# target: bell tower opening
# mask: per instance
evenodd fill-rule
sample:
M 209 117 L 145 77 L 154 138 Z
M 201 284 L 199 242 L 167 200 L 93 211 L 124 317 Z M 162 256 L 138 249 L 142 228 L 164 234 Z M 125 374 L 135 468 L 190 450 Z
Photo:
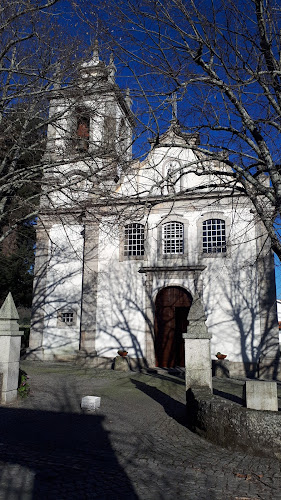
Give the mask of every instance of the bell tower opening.
M 79 152 L 84 152 L 89 150 L 90 128 L 90 117 L 89 113 L 86 112 L 88 111 L 78 109 L 76 113 L 77 113 L 76 137 L 76 150 Z

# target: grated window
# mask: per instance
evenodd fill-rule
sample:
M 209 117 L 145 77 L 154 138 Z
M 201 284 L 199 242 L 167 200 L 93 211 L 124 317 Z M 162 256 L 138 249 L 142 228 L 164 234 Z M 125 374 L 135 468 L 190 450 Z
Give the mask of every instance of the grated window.
M 163 225 L 162 231 L 163 249 L 163 254 L 183 254 L 184 250 L 183 237 L 184 233 L 183 224 L 178 222 L 171 222 Z
M 66 313 L 61 313 L 61 321 L 66 324 L 72 324 L 74 320 L 74 313 L 72 312 L 64 312 Z
M 226 252 L 226 242 L 225 225 L 225 221 L 220 219 L 209 219 L 203 222 L 203 253 L 221 253 Z
M 124 251 L 124 256 L 140 256 L 144 255 L 144 225 L 136 223 L 132 223 L 125 226 Z

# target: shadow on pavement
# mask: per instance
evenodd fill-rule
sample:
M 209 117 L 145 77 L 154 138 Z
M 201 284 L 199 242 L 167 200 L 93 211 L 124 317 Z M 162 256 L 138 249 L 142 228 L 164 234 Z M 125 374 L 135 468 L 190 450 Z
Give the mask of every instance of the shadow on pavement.
M 172 369 L 167 369 L 166 373 L 162 374 L 157 372 L 157 370 L 149 369 L 151 370 L 146 370 L 146 375 L 166 381 L 171 381 L 175 384 L 186 387 L 185 386 L 185 375 L 181 372 L 175 371 L 170 370 Z M 165 370 L 163 367 L 161 370 L 163 373 Z
M 118 462 L 110 443 L 108 434 L 103 427 L 104 417 L 99 415 L 67 413 L 9 408 L 0 407 L 0 498 L 11 499 L 59 499 L 63 498 L 72 499 L 138 499 L 128 477 Z
M 140 381 L 131 378 L 131 381 L 136 387 L 138 389 L 150 397 L 163 406 L 164 409 L 168 416 L 172 417 L 175 420 L 182 425 L 186 426 L 186 406 L 182 403 L 173 398 L 167 394 L 158 389 Z
M 213 390 L 213 394 L 215 395 L 231 401 L 236 403 L 242 406 L 245 406 L 245 401 L 240 397 L 236 395 L 232 394 L 228 392 L 222 391 L 214 388 Z

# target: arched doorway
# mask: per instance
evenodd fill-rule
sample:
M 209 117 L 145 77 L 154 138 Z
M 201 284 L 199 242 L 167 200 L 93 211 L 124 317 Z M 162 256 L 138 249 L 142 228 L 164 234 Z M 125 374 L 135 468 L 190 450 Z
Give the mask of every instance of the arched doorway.
M 167 367 L 184 366 L 184 342 L 182 338 L 182 333 L 187 331 L 187 317 L 192 301 L 191 295 L 184 289 L 178 286 L 171 286 L 162 289 L 158 292 L 155 303 L 155 320 L 154 324 L 155 340 L 155 350 L 156 366 L 163 367 Z

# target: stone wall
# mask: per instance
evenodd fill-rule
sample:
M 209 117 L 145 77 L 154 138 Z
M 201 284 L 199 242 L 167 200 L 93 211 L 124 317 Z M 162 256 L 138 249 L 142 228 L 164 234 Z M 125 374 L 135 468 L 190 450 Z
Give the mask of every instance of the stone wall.
M 279 354 L 277 353 L 276 359 L 272 359 L 268 360 L 264 359 L 258 363 L 242 362 L 234 362 L 227 360 L 212 360 L 212 376 L 223 378 L 232 378 L 243 377 L 260 379 L 269 380 L 280 380 L 281 374 L 281 363 L 279 358 Z
M 199 389 L 187 390 L 187 420 L 189 428 L 218 445 L 233 449 L 241 450 L 254 455 L 270 457 L 274 457 L 281 460 L 281 415 L 279 412 L 265 411 L 259 411 L 245 408 L 230 401 L 211 395 L 207 389 Z

